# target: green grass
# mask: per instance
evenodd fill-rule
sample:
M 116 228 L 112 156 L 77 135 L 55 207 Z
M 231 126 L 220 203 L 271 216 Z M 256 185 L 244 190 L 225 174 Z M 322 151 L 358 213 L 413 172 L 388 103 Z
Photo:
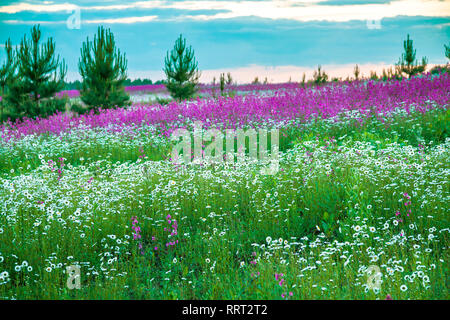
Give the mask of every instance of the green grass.
M 386 119 L 368 118 L 362 124 L 349 118 L 336 122 L 319 120 L 300 125 L 292 124 L 280 128 L 280 171 L 274 175 L 260 175 L 262 163 L 247 162 L 230 166 L 176 166 L 165 160 L 172 148 L 169 142 L 156 136 L 150 127 L 141 131 L 131 138 L 96 129 L 69 133 L 61 139 L 49 135 L 0 146 L 0 273 L 7 272 L 8 276 L 0 277 L 0 297 L 7 299 L 353 299 L 384 299 L 388 293 L 395 299 L 449 299 L 449 277 L 449 141 L 448 136 L 449 110 L 443 107 L 426 113 L 398 114 Z M 68 290 L 65 268 L 70 265 L 81 265 L 81 289 Z M 371 265 L 379 267 L 382 274 L 380 290 L 367 289 L 368 274 L 366 270 Z M 46 164 L 52 159 L 59 168 L 58 157 L 65 158 L 61 174 Z M 137 218 L 141 239 L 133 240 L 132 217 Z M 178 223 L 177 234 L 171 236 L 167 215 Z M 167 248 L 166 242 L 176 242 Z

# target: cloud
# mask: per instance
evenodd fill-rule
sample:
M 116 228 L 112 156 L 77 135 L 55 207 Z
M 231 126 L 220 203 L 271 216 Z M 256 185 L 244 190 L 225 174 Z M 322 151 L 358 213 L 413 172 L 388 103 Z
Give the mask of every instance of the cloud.
M 301 6 L 294 6 L 293 3 L 280 3 L 276 1 L 267 1 L 255 2 L 251 1 L 233 2 L 215 2 L 207 1 L 197 5 L 210 9 L 227 9 L 231 12 L 217 14 L 206 16 L 203 15 L 196 17 L 189 16 L 186 18 L 202 20 L 227 19 L 248 16 L 256 16 L 261 18 L 278 19 L 287 19 L 305 22 L 310 21 L 328 21 L 343 22 L 353 20 L 377 20 L 401 15 L 406 16 L 431 16 L 440 17 L 450 15 L 450 3 L 441 1 L 404 0 L 385 3 L 378 3 L 343 5 L 323 5 L 312 4 Z M 179 8 L 188 9 L 195 4 L 189 1 L 174 3 L 172 7 Z
M 328 5 L 350 5 L 369 4 L 382 4 L 391 2 L 396 0 L 365 0 L 367 1 L 361 0 L 324 0 L 319 3 L 319 4 Z
M 150 16 L 131 17 L 115 18 L 91 19 L 83 19 L 82 22 L 84 24 L 130 24 L 148 22 L 155 21 L 157 18 L 157 16 L 154 15 Z M 37 21 L 39 20 L 4 20 L 3 23 L 10 24 L 22 24 L 33 25 L 38 24 L 45 25 L 49 25 L 66 24 L 68 20 L 49 21 L 43 20 Z
M 153 21 L 157 19 L 157 16 L 144 16 L 140 17 L 125 17 L 123 18 L 105 19 L 83 20 L 83 23 L 92 24 L 100 24 L 104 23 L 109 24 L 129 24 L 141 22 L 146 22 Z
M 174 9 L 191 11 L 206 10 L 219 10 L 223 12 L 207 14 L 180 14 L 175 20 L 212 20 L 254 16 L 261 18 L 276 19 L 286 19 L 304 22 L 311 21 L 328 21 L 343 22 L 353 20 L 377 20 L 385 18 L 400 16 L 425 16 L 444 17 L 450 15 L 450 2 L 435 0 L 408 0 L 386 1 L 382 0 L 362 1 L 339 1 L 339 3 L 334 0 L 296 0 L 276 1 L 272 0 L 252 1 L 142 1 L 123 4 L 82 5 L 77 7 L 84 11 L 120 11 L 125 13 L 130 9 Z M 0 13 L 13 14 L 28 11 L 41 13 L 46 12 L 57 12 L 73 10 L 78 6 L 70 3 L 53 3 L 47 4 L 35 4 L 25 3 L 13 4 L 0 7 Z M 127 21 L 141 22 L 138 17 L 130 16 Z
M 22 3 L 0 6 L 0 13 L 14 14 L 27 11 L 38 12 L 63 12 L 69 10 L 74 10 L 75 8 L 79 8 L 83 10 L 95 11 L 114 10 L 124 10 L 134 8 L 157 8 L 164 7 L 167 1 L 147 1 L 135 2 L 127 4 L 92 5 L 91 6 L 81 5 L 74 4 L 72 0 L 71 2 L 59 3 L 53 3 L 53 2 L 38 4 L 22 2 Z
M 56 12 L 72 10 L 78 7 L 72 3 L 56 4 L 38 4 L 22 3 L 18 3 L 20 4 L 15 4 L 0 6 L 0 13 L 14 14 L 26 11 L 41 12 Z
M 24 20 L 16 19 L 12 19 L 10 20 L 6 20 L 2 21 L 3 23 L 8 24 L 12 24 L 31 25 L 39 24 L 44 25 L 50 25 L 66 23 L 66 21 L 55 21 L 35 20 Z

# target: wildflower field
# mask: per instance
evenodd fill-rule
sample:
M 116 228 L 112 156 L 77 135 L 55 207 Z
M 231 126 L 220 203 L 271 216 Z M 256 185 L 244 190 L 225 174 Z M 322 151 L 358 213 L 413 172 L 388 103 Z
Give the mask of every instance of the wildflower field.
M 402 81 L 358 81 L 333 83 L 318 87 L 287 86 L 216 98 L 204 98 L 181 103 L 173 102 L 166 105 L 135 105 L 77 116 L 62 112 L 48 118 L 3 124 L 0 128 L 0 299 L 386 299 L 449 299 L 449 284 L 450 76 L 444 73 L 439 76 L 426 75 Z M 191 131 L 195 121 L 200 121 L 205 129 L 279 129 L 279 169 L 272 174 L 262 174 L 265 163 L 248 157 L 246 161 L 175 164 L 170 157 L 175 142 L 170 138 L 175 129 L 184 128 Z M 69 265 L 80 268 L 80 287 L 74 289 L 67 286 Z

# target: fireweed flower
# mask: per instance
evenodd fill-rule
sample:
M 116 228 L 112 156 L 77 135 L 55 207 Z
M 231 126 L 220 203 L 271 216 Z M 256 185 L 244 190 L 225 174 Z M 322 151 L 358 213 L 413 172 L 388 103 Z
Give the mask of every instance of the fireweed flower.
M 132 235 L 134 240 L 138 241 L 142 237 L 140 233 L 141 232 L 141 228 L 137 225 L 138 223 L 137 217 L 135 216 L 133 217 L 132 218 L 132 227 L 133 233 Z M 144 254 L 142 242 L 139 241 L 138 244 L 138 248 L 142 256 Z

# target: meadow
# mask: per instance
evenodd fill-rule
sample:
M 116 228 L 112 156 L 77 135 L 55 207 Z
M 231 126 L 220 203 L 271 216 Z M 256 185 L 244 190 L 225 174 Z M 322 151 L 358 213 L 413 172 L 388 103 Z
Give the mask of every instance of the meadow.
M 449 289 L 450 111 L 450 74 L 444 73 L 437 76 L 425 75 L 402 80 L 337 82 L 315 87 L 292 84 L 244 89 L 245 93 L 219 97 L 209 96 L 185 102 L 171 102 L 166 105 L 137 103 L 127 107 L 80 115 L 59 113 L 44 119 L 27 119 L 22 122 L 6 122 L 0 129 L 0 299 L 387 299 L 449 299 Z M 170 158 L 174 142 L 169 138 L 176 128 L 192 129 L 194 121 L 201 121 L 205 128 L 227 129 L 274 128 L 279 130 L 279 170 L 273 175 L 260 174 L 265 163 L 250 158 L 232 163 L 175 165 Z M 67 266 L 79 266 L 81 285 L 78 290 L 67 287 Z

